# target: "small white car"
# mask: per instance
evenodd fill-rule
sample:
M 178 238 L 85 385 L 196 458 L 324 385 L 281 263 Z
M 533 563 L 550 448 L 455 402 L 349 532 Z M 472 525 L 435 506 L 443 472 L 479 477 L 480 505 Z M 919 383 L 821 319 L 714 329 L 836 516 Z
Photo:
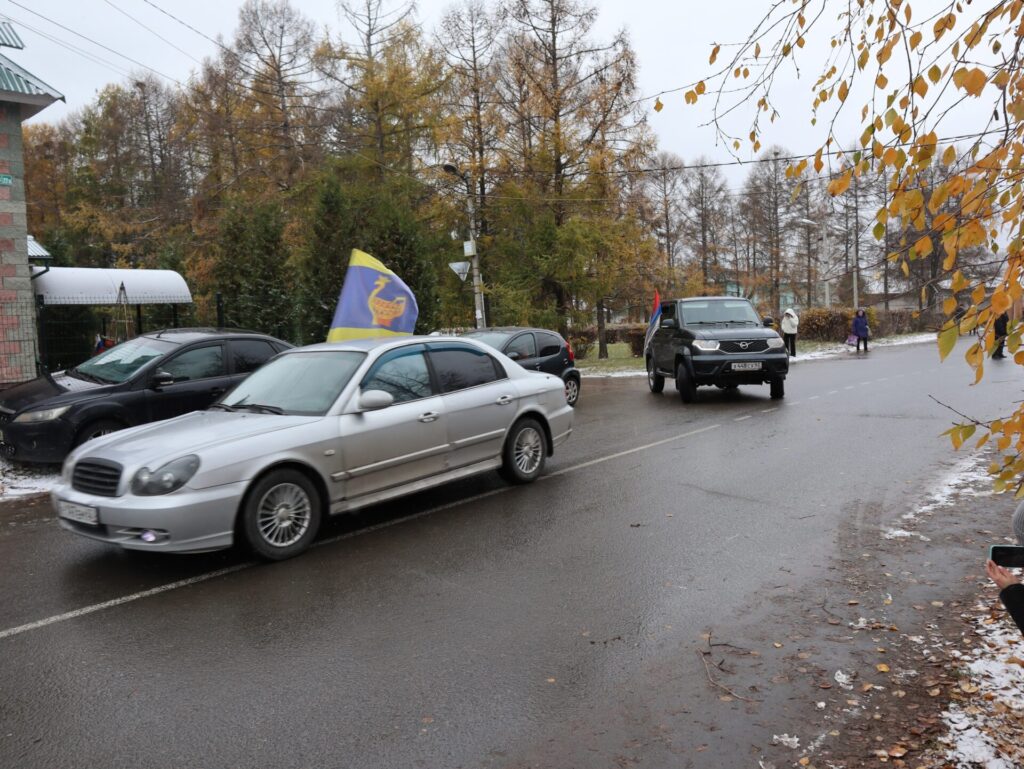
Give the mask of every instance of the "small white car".
M 125 430 L 88 441 L 70 454 L 63 465 L 62 482 L 51 494 L 61 526 L 77 534 L 132 549 L 168 552 L 200 552 L 230 547 L 239 537 L 263 558 L 278 560 L 296 555 L 310 546 L 325 515 L 350 511 L 496 468 L 511 482 L 531 482 L 542 473 L 546 458 L 572 434 L 573 416 L 560 377 L 529 372 L 486 345 L 463 338 L 403 337 L 320 344 L 287 350 L 259 369 L 207 410 Z

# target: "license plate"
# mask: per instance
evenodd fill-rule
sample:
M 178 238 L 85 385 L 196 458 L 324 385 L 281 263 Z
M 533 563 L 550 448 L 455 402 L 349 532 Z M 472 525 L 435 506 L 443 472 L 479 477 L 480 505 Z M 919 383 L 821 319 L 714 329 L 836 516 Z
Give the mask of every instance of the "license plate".
M 62 500 L 57 500 L 58 515 L 63 518 L 90 525 L 98 525 L 98 509 L 94 507 L 83 505 Z
M 745 371 L 760 370 L 762 367 L 762 363 L 758 361 L 756 362 L 734 362 L 731 367 L 733 371 Z

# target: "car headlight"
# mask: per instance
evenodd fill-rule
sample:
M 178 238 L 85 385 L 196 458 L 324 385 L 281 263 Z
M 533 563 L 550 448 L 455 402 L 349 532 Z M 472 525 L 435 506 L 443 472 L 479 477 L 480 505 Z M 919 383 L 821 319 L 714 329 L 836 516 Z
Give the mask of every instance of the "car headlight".
M 144 467 L 137 471 L 132 480 L 131 489 L 133 494 L 141 496 L 160 495 L 170 493 L 180 488 L 192 478 L 199 469 L 200 461 L 196 455 L 189 455 L 167 463 L 154 471 Z
M 784 340 L 779 336 L 773 338 L 769 338 L 767 343 L 768 347 L 776 349 L 784 347 Z
M 695 339 L 693 342 L 693 347 L 701 351 L 705 351 L 709 352 L 718 350 L 720 347 L 719 341 L 715 340 L 709 340 Z
M 30 411 L 24 412 L 18 415 L 13 421 L 17 423 L 33 423 L 51 421 L 57 419 L 69 410 L 71 405 L 64 406 L 47 409 Z

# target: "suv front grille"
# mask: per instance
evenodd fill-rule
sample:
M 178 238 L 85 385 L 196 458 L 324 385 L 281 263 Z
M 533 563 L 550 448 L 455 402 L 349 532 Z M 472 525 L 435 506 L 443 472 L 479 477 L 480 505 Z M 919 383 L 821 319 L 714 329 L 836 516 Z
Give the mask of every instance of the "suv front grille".
M 103 462 L 95 460 L 82 460 L 75 465 L 72 477 L 72 486 L 75 490 L 95 495 L 112 497 L 116 496 L 123 466 L 113 462 Z
M 720 351 L 728 353 L 750 353 L 763 352 L 768 349 L 768 343 L 766 339 L 755 339 L 751 340 L 725 340 L 720 342 Z

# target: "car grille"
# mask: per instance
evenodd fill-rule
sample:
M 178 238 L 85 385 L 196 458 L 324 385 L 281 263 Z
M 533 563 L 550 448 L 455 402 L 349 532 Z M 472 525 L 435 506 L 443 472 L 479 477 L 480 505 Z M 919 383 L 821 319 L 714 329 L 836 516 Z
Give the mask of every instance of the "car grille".
M 103 462 L 95 460 L 82 460 L 75 465 L 72 477 L 72 486 L 76 491 L 102 496 L 116 496 L 123 466 L 113 462 Z
M 766 339 L 756 339 L 752 340 L 726 340 L 720 342 L 720 351 L 728 353 L 748 353 L 763 352 L 768 349 L 768 343 Z

